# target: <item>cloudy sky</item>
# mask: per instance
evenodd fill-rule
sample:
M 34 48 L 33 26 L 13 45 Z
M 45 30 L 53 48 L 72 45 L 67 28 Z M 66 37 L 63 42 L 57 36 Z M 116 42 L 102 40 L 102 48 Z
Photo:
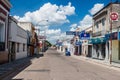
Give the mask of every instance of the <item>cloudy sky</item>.
M 44 33 L 44 29 L 46 31 L 47 39 L 53 43 L 58 39 L 63 39 L 67 37 L 72 37 L 70 36 L 66 36 L 65 33 L 67 31 L 73 31 L 77 28 L 75 27 L 80 27 L 82 29 L 89 27 L 92 25 L 92 15 L 94 14 L 110 2 L 110 0 L 33 0 L 11 0 L 12 8 L 10 14 L 16 18 L 17 20 L 21 21 L 25 21 L 32 22 L 33 24 L 38 26 L 41 30 L 41 34 Z

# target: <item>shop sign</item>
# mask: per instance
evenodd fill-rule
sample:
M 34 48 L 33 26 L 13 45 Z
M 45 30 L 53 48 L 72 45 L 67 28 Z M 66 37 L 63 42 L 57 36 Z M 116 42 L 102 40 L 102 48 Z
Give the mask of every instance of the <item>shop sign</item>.
M 115 32 L 113 33 L 110 35 L 111 34 L 107 34 L 104 36 L 108 39 L 117 40 L 119 38 L 118 33 L 119 32 Z
M 74 35 L 75 33 L 75 31 L 66 31 L 66 35 Z
M 90 34 L 88 33 L 81 33 L 80 35 L 80 39 L 90 39 Z
M 71 31 L 66 31 L 66 35 L 78 35 L 82 32 Z

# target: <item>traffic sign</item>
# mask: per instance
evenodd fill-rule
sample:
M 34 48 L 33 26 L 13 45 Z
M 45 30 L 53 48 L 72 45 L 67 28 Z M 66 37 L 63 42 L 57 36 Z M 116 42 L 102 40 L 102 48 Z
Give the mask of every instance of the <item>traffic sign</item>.
M 114 21 L 118 21 L 118 19 L 119 17 L 117 12 L 112 12 L 110 15 L 110 19 Z
M 72 31 L 66 31 L 66 35 L 73 35 L 75 33 Z

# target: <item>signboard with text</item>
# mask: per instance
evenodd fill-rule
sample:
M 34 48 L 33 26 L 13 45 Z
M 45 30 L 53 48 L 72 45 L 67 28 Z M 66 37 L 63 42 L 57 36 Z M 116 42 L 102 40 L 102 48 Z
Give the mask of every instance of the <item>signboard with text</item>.
M 81 33 L 80 35 L 80 39 L 90 39 L 90 34 L 88 33 Z
M 82 32 L 71 31 L 66 31 L 66 35 L 78 35 Z

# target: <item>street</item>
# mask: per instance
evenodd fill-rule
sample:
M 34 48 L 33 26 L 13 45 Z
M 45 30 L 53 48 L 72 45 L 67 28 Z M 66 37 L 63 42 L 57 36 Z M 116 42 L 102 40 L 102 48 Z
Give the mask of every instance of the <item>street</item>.
M 120 72 L 103 67 L 93 64 L 83 61 L 75 59 L 75 58 L 63 55 L 64 54 L 59 53 L 55 50 L 53 49 L 49 49 L 45 54 L 44 52 L 44 56 L 33 60 L 31 65 L 26 68 L 19 73 L 13 77 L 13 80 L 43 80 L 120 80 Z

